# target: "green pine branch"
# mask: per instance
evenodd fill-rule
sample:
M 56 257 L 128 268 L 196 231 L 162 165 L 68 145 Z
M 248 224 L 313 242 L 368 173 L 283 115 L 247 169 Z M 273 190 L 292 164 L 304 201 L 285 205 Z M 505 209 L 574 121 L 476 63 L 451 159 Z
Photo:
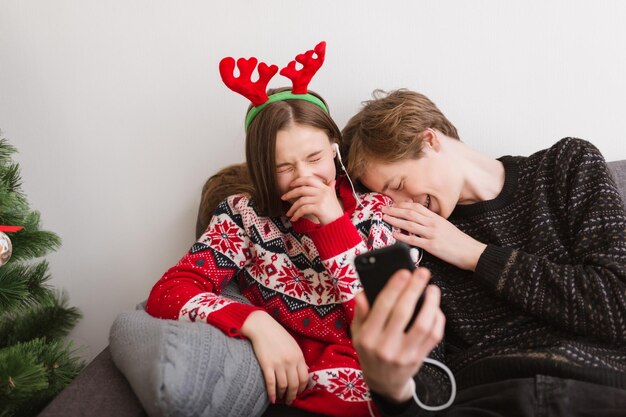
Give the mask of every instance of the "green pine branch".
M 3 133 L 0 129 L 0 165 L 4 165 L 8 161 L 10 162 L 13 154 L 17 152 L 16 148 L 11 145 L 4 137 Z
M 48 264 L 45 260 L 36 264 L 30 265 L 10 262 L 0 268 L 0 311 L 4 314 L 11 314 L 16 310 L 22 310 L 26 309 L 34 303 L 49 296 L 51 290 L 45 283 L 51 278 L 48 274 Z
M 12 155 L 17 152 L 16 148 L 9 144 L 2 136 L 2 131 L 0 131 L 0 224 L 4 225 L 11 224 L 5 221 L 4 217 L 9 213 L 23 213 L 23 209 L 27 208 L 26 198 L 21 189 L 21 179 L 19 165 L 11 160 Z
M 0 319 L 0 348 L 5 347 L 39 338 L 45 338 L 49 340 L 59 339 L 66 336 L 77 323 L 82 316 L 76 307 L 68 307 L 68 297 L 64 294 L 48 293 L 44 299 L 35 304 L 30 305 L 25 311 L 21 310 L 17 313 L 3 315 Z
M 42 338 L 0 349 L 0 402 L 1 406 L 0 416 L 34 416 L 80 372 L 85 366 L 84 362 L 74 359 L 76 353 L 71 344 L 56 340 L 50 341 Z
M 0 181 L 8 191 L 15 193 L 18 200 L 24 204 L 26 203 L 26 198 L 21 189 L 21 180 L 20 169 L 18 164 L 10 164 L 1 172 Z
M 45 370 L 45 366 L 41 363 L 31 349 L 33 343 L 41 343 L 41 341 L 32 341 L 24 345 L 15 345 L 8 348 L 0 350 L 0 398 L 5 398 L 12 397 L 17 399 L 29 396 L 32 392 L 48 388 L 48 383 Z
M 20 191 L 19 193 L 9 188 L 8 184 L 0 181 L 0 224 L 5 225 L 15 225 L 14 222 L 21 222 L 28 210 L 28 206 L 24 201 Z M 0 180 L 4 173 L 5 167 L 0 166 Z
M 82 317 L 76 308 L 68 306 L 67 296 L 52 289 L 49 285 L 48 263 L 44 260 L 33 261 L 59 248 L 61 244 L 60 238 L 52 232 L 40 230 L 40 214 L 31 209 L 22 191 L 19 165 L 10 160 L 16 150 L 2 136 L 0 131 L 0 225 L 23 226 L 19 232 L 6 232 L 12 243 L 12 256 L 6 264 L 0 267 L 0 417 L 33 417 L 80 372 L 84 365 L 70 345 L 62 340 Z
M 23 226 L 22 230 L 8 234 L 12 242 L 13 247 L 12 262 L 21 261 L 43 256 L 50 252 L 58 249 L 61 244 L 60 238 L 54 233 L 40 230 L 40 216 L 38 212 L 30 209 L 21 188 L 21 180 L 19 166 L 10 160 L 11 155 L 17 151 L 4 139 L 0 139 L 0 225 Z
M 13 247 L 13 252 L 11 261 L 21 261 L 44 256 L 50 252 L 57 250 L 61 245 L 61 239 L 53 232 L 38 230 L 39 226 L 39 213 L 35 212 L 31 212 L 23 222 L 24 229 L 10 234 Z

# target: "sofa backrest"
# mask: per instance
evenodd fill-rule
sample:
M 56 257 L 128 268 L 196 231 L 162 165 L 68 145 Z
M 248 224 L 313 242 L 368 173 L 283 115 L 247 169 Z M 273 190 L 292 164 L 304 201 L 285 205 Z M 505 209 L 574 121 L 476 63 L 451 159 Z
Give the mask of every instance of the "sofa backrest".
M 626 208 L 626 160 L 620 160 L 618 161 L 608 162 L 608 166 L 622 196 L 622 200 Z

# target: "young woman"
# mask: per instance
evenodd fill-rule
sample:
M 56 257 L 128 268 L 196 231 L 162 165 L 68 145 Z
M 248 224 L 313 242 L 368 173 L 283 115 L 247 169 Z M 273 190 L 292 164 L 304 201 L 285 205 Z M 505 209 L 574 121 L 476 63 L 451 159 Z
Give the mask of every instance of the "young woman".
M 456 129 L 429 99 L 418 93 L 402 90 L 375 98 L 350 120 L 343 132 L 349 174 L 371 190 L 393 197 L 394 206 L 382 208 L 385 221 L 407 233 L 394 233 L 395 238 L 425 250 L 422 264 L 432 272 L 433 281 L 442 291 L 442 308 L 447 318 L 445 343 L 441 352 L 456 375 L 460 390 L 455 403 L 444 415 L 530 416 L 539 415 L 580 416 L 584 415 L 605 416 L 621 414 L 626 407 L 626 219 L 623 203 L 600 152 L 591 143 L 569 137 L 528 157 L 507 156 L 495 159 L 476 151 L 460 141 Z M 398 298 L 402 292 L 392 283 L 378 299 L 387 298 L 387 306 L 375 305 L 370 312 L 366 301 L 359 298 L 352 331 L 364 374 L 384 415 L 415 415 L 419 410 L 409 401 L 411 379 L 421 365 L 421 358 L 397 347 L 406 345 L 405 335 L 397 332 L 390 338 L 384 327 L 394 325 L 394 312 L 407 306 Z M 399 381 L 392 387 L 384 382 L 390 380 Z
M 354 297 L 362 288 L 351 261 L 357 254 L 393 243 L 392 228 L 382 221 L 381 208 L 391 202 L 387 197 L 373 193 L 356 196 L 347 180 L 337 176 L 336 161 L 340 132 L 329 114 L 327 105 L 317 94 L 303 89 L 301 76 L 311 78 L 311 66 L 321 66 L 324 44 L 316 46 L 317 59 L 312 57 L 312 50 L 296 59 L 305 65 L 299 74 L 291 64 L 280 72 L 293 80 L 294 89 L 269 90 L 268 95 L 232 76 L 234 60 L 221 63 L 222 78 L 231 89 L 242 92 L 254 102 L 246 117 L 246 164 L 253 187 L 249 193 L 230 196 L 217 207 L 206 230 L 192 249 L 153 286 L 145 310 L 154 317 L 207 323 L 220 329 L 229 336 L 249 339 L 263 371 L 271 402 L 280 401 L 302 410 L 329 416 L 369 416 L 368 403 L 370 398 L 349 333 L 354 311 Z M 426 320 L 437 323 L 423 330 L 419 317 L 411 331 L 414 337 L 423 339 L 426 353 L 440 340 L 443 329 L 443 318 L 438 306 L 437 289 L 430 291 L 423 306 L 430 315 Z M 244 304 L 219 295 L 232 278 L 237 278 L 241 291 L 251 304 Z M 426 285 L 428 276 L 421 271 L 407 286 L 410 295 L 416 297 Z M 242 79 L 249 76 L 256 65 L 252 59 L 238 61 Z M 267 83 L 276 70 L 261 63 L 259 70 L 261 80 Z

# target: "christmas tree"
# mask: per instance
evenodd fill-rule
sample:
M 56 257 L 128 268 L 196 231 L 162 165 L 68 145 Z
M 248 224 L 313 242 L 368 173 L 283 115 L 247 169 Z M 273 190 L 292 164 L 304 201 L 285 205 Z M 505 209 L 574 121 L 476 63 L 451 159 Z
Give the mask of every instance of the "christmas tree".
M 31 210 L 22 191 L 19 165 L 10 158 L 16 151 L 2 136 L 0 131 L 0 417 L 16 416 L 34 416 L 80 372 L 84 365 L 70 344 L 63 339 L 75 325 L 81 316 L 76 308 L 68 307 L 67 296 L 54 290 L 46 283 L 50 278 L 48 271 L 48 263 L 40 258 L 60 247 L 60 238 L 52 232 L 39 230 L 40 216 L 38 212 Z

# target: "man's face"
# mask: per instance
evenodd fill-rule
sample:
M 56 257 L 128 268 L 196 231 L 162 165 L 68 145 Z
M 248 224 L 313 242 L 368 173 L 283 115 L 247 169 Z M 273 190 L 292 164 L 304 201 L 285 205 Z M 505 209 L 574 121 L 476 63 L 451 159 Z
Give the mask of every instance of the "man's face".
M 370 190 L 388 195 L 395 203 L 406 202 L 412 202 L 421 204 L 442 217 L 447 218 L 451 214 L 459 199 L 459 186 L 451 175 L 453 167 L 448 166 L 441 154 L 429 147 L 425 147 L 420 157 L 416 159 L 407 159 L 392 163 L 376 161 L 368 162 L 365 174 L 359 180 Z

